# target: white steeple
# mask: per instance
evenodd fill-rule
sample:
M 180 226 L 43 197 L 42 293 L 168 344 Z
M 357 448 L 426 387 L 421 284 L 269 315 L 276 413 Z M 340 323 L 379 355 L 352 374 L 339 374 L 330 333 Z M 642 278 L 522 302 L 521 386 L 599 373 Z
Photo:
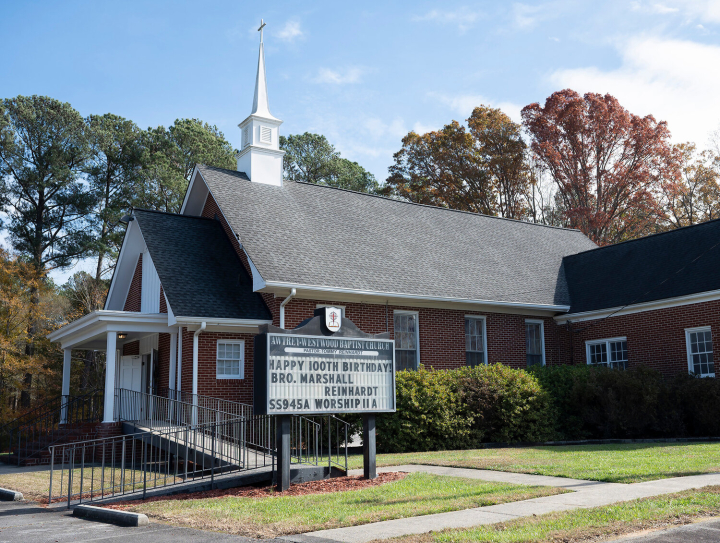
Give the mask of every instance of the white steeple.
M 281 186 L 283 170 L 282 163 L 285 152 L 279 149 L 279 126 L 283 123 L 269 112 L 266 77 L 263 38 L 263 28 L 267 25 L 261 19 L 260 34 L 260 45 L 252 112 L 239 126 L 242 132 L 242 148 L 238 156 L 237 164 L 238 170 L 247 174 L 251 181 L 267 184 Z

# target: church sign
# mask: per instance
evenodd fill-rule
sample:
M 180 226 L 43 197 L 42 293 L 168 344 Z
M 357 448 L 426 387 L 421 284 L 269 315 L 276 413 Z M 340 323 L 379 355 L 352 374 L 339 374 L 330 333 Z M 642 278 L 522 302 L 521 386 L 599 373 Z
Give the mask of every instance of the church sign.
M 316 316 L 294 330 L 284 330 L 268 326 L 255 339 L 254 412 L 258 415 L 274 415 L 395 412 L 394 342 L 384 334 L 376 336 L 365 334 L 347 319 L 340 320 L 340 312 L 335 308 L 321 308 L 316 311 Z

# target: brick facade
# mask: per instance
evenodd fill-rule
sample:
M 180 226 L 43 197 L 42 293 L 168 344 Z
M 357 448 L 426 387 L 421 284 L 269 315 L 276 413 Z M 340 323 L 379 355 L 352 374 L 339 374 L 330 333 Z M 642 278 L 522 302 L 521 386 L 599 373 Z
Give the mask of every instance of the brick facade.
M 587 364 L 585 343 L 588 341 L 618 337 L 627 337 L 628 357 L 628 367 L 640 364 L 645 364 L 668 375 L 688 372 L 685 329 L 706 326 L 710 326 L 712 330 L 714 352 L 720 330 L 720 301 L 705 302 L 587 321 L 572 323 L 572 335 L 565 325 L 555 325 L 562 352 L 560 363 Z M 716 354 L 715 359 L 715 373 L 719 374 L 720 370 Z M 570 339 L 571 334 L 573 339 L 571 346 Z
M 142 254 L 140 254 L 126 299 L 123 310 L 126 311 L 140 312 L 141 308 L 142 271 Z
M 312 315 L 318 304 L 344 306 L 346 317 L 368 333 L 388 332 L 393 338 L 394 311 L 417 311 L 420 340 L 420 361 L 424 366 L 439 369 L 459 368 L 465 365 L 465 315 L 475 315 L 485 317 L 488 363 L 500 363 L 516 368 L 526 368 L 525 320 L 543 320 L 546 364 L 586 364 L 585 341 L 627 336 L 629 365 L 646 364 L 668 375 L 688 372 L 684 329 L 710 325 L 715 333 L 720 330 L 720 300 L 576 323 L 571 326 L 556 323 L 552 318 L 502 313 L 374 304 L 294 298 L 285 306 L 285 328 L 293 328 Z M 199 351 L 198 394 L 252 404 L 253 334 L 202 332 L 199 337 Z M 218 340 L 244 341 L 244 379 L 216 379 L 216 354 Z M 182 351 L 181 389 L 188 393 L 192 391 L 193 332 L 184 329 L 181 335 Z M 247 272 L 251 275 L 248 258 L 210 194 L 201 215 L 219 219 Z M 169 370 L 170 334 L 159 334 L 158 384 L 160 388 L 169 387 Z M 141 257 L 135 271 L 125 306 L 126 311 L 140 311 L 142 263 Z M 273 316 L 273 323 L 278 326 L 282 298 L 263 292 L 263 297 Z M 123 346 L 123 355 L 139 354 L 139 343 L 135 341 Z M 160 311 L 167 314 L 167 307 L 161 286 Z

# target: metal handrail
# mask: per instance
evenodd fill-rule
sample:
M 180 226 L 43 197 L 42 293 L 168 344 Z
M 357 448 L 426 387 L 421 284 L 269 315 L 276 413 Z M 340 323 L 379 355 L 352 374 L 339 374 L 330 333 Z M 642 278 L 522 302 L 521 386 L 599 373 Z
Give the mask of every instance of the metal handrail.
M 42 452 L 49 446 L 67 437 L 67 431 L 72 430 L 74 425 L 98 422 L 102 420 L 103 408 L 103 395 L 102 391 L 95 390 L 81 396 L 62 396 L 60 404 L 53 409 L 45 412 L 31 421 L 9 430 L 10 450 L 16 446 L 17 461 L 19 465 L 31 458 L 37 457 L 39 462 L 43 464 Z
M 160 396 L 179 401 L 192 404 L 196 404 L 207 409 L 215 409 L 222 412 L 234 414 L 247 418 L 253 416 L 253 406 L 248 404 L 197 394 L 194 395 L 186 391 L 180 391 L 166 387 L 159 390 Z

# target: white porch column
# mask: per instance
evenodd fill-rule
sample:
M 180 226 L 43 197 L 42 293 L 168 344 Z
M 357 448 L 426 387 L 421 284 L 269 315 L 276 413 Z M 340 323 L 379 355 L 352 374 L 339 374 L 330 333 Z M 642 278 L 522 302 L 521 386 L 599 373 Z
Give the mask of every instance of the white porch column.
M 183 336 L 183 328 L 179 326 L 178 333 L 177 361 L 176 388 L 177 392 L 182 390 L 182 358 Z
M 114 422 L 115 386 L 117 332 L 107 332 L 106 362 L 106 369 L 104 399 L 104 423 Z
M 63 366 L 62 387 L 61 392 L 62 396 L 61 401 L 62 406 L 60 423 L 63 424 L 67 423 L 67 402 L 69 401 L 70 383 L 71 361 L 71 355 L 72 349 L 67 348 L 63 350 L 64 355 Z
M 177 352 L 177 334 L 178 333 L 174 332 L 170 334 L 170 341 L 169 364 L 169 375 L 168 388 L 170 389 L 170 393 L 169 397 L 172 399 L 175 399 L 175 393 L 174 395 L 175 387 L 176 372 Z

